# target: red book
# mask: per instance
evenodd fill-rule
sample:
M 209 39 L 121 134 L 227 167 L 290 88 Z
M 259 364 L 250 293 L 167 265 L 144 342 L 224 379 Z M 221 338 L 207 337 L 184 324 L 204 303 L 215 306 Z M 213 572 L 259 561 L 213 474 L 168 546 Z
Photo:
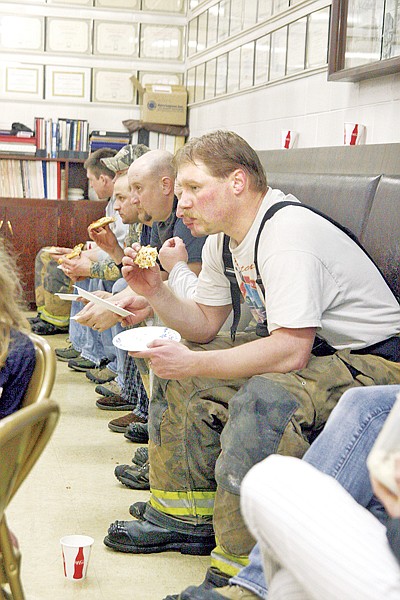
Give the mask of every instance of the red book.
M 0 142 L 16 143 L 21 144 L 32 144 L 36 145 L 36 138 L 35 136 L 31 137 L 21 137 L 14 135 L 1 135 L 0 133 Z

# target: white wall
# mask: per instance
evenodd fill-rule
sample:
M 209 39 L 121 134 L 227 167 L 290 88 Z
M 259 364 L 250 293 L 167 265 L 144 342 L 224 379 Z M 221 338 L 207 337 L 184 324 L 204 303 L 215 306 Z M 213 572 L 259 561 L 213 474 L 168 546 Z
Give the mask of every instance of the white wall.
M 224 128 L 233 130 L 240 134 L 257 150 L 277 149 L 281 147 L 281 131 L 291 129 L 299 132 L 296 147 L 312 147 L 335 146 L 343 144 L 343 134 L 344 122 L 357 122 L 366 125 L 366 144 L 374 144 L 400 142 L 400 74 L 381 77 L 356 83 L 340 82 L 327 82 L 326 70 L 296 79 L 286 81 L 234 97 L 216 100 L 193 107 L 189 112 L 189 119 L 191 136 L 197 136 L 217 128 Z

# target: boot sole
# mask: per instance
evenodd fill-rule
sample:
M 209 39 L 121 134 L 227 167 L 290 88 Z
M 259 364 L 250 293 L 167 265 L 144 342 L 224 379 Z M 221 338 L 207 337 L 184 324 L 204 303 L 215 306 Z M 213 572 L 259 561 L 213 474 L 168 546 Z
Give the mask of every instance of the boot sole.
M 117 476 L 118 481 L 120 482 L 127 487 L 131 489 L 145 490 L 149 490 L 150 486 L 149 481 L 138 481 L 136 482 L 131 479 L 121 476 Z
M 67 358 L 63 357 L 60 356 L 56 354 L 57 361 L 58 360 L 64 362 L 68 362 L 73 359 L 78 357 L 80 355 L 76 356 L 72 356 Z
M 96 376 L 91 374 L 92 373 L 87 373 L 86 376 L 89 380 L 98 385 L 103 385 L 106 383 L 108 383 L 115 380 L 116 378 L 116 374 L 114 377 L 110 377 L 106 379 L 97 378 Z
M 211 545 L 206 545 L 199 543 L 178 543 L 178 542 L 152 546 L 136 546 L 123 544 L 110 540 L 107 535 L 102 542 L 111 549 L 126 553 L 141 554 L 161 553 L 167 551 L 176 551 L 182 554 L 204 556 L 209 555 L 215 546 L 215 542 Z
M 125 434 L 125 430 L 124 432 L 124 437 L 129 441 L 133 443 L 144 444 L 148 444 L 149 439 L 146 435 L 146 437 L 140 436 L 132 436 L 132 437 Z
M 130 404 L 123 405 L 117 406 L 106 406 L 96 402 L 96 407 L 102 410 L 113 411 L 122 411 L 126 412 L 132 410 L 132 405 Z
M 135 457 L 132 458 L 132 463 L 133 463 L 138 466 L 141 467 L 145 465 L 148 459 L 146 460 L 141 460 L 135 459 Z
M 124 433 L 128 425 L 124 426 L 126 427 L 111 425 L 109 424 L 108 426 L 111 431 L 119 433 Z
M 95 364 L 94 366 L 84 367 L 72 366 L 68 367 L 72 370 L 79 372 L 85 372 L 90 369 L 93 368 L 95 368 Z

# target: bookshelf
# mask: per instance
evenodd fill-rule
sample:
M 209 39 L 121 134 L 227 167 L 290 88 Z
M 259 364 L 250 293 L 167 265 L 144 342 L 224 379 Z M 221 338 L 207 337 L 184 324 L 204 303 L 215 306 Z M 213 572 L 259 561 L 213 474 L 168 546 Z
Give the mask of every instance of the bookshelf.
M 34 284 L 34 267 L 36 254 L 43 246 L 54 245 L 70 247 L 88 240 L 87 227 L 90 223 L 104 215 L 106 202 L 85 200 L 74 201 L 66 199 L 68 187 L 79 187 L 84 189 L 84 195 L 87 199 L 88 190 L 86 172 L 83 166 L 84 160 L 62 159 L 49 159 L 18 155 L 0 155 L 0 235 L 16 254 L 26 301 L 30 306 L 35 303 Z M 58 186 L 60 197 L 45 197 L 42 193 L 36 197 L 16 196 L 16 187 L 12 188 L 13 194 L 7 193 L 6 185 L 11 186 L 14 172 L 9 171 L 11 160 L 14 170 L 23 163 L 34 172 L 45 169 L 50 165 L 58 174 L 63 174 L 62 185 Z M 31 188 L 37 190 L 31 181 Z
M 0 154 L 0 197 L 39 199 L 68 199 L 68 188 L 82 188 L 84 192 L 84 197 L 88 197 L 88 184 L 83 159 L 41 158 L 16 154 Z

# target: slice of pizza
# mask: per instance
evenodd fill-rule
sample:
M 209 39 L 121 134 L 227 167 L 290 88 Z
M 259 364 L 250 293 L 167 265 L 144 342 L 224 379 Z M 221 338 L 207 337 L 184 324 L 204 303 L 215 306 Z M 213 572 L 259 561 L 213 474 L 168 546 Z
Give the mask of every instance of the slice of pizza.
M 62 264 L 64 260 L 64 258 L 71 259 L 75 258 L 80 256 L 84 245 L 85 244 L 81 243 L 77 245 L 76 245 L 71 252 L 58 259 L 58 264 Z
M 157 249 L 148 245 L 146 246 L 142 246 L 139 251 L 134 261 L 134 263 L 138 265 L 141 269 L 147 268 L 145 269 L 155 266 L 158 254 Z
M 111 217 L 105 216 L 91 223 L 88 227 L 88 231 L 90 231 L 94 229 L 98 229 L 106 226 L 116 221 L 116 217 Z

